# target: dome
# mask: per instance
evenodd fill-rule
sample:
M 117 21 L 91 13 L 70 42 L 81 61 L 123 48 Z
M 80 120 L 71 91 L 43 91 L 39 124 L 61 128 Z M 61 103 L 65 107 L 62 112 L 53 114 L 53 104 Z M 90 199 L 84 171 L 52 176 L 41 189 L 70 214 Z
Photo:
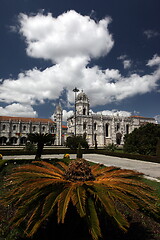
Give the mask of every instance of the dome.
M 81 92 L 77 95 L 77 96 L 76 100 L 79 101 L 79 100 L 83 101 L 87 101 L 85 100 L 89 101 L 87 96 L 83 91 Z

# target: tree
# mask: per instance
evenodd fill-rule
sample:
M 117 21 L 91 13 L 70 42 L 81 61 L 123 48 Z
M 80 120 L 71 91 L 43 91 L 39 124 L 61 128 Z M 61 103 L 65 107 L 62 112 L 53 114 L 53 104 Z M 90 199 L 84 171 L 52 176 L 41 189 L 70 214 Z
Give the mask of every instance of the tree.
M 68 137 L 66 142 L 66 146 L 70 148 L 71 149 L 77 150 L 76 149 L 78 148 L 79 144 L 80 144 L 82 148 L 88 149 L 89 147 L 88 143 L 84 137 L 80 136 L 71 136 L 73 137 Z
M 151 188 L 140 180 L 141 174 L 131 170 L 125 170 L 114 167 L 103 167 L 98 164 L 90 166 L 88 162 L 82 159 L 80 160 L 72 160 L 68 166 L 62 162 L 60 162 L 58 167 L 44 161 L 35 161 L 30 164 L 17 167 L 13 173 L 6 179 L 6 190 L 2 200 L 0 201 L 6 206 L 12 204 L 14 210 L 14 215 L 10 222 L 10 226 L 23 228 L 28 237 L 32 237 L 36 232 L 40 231 L 41 227 L 46 227 L 49 221 L 52 230 L 55 235 L 56 229 L 53 228 L 56 218 L 59 225 L 65 224 L 66 219 L 69 219 L 70 227 L 73 231 L 73 227 L 76 223 L 75 218 L 71 218 L 72 214 L 67 214 L 70 209 L 76 209 L 76 216 L 78 216 L 85 222 L 84 226 L 88 226 L 88 232 L 94 240 L 97 240 L 102 237 L 100 216 L 105 213 L 107 219 L 106 223 L 114 222 L 117 227 L 125 231 L 130 227 L 127 219 L 121 211 L 117 209 L 116 204 L 121 203 L 133 211 L 142 208 L 156 213 L 156 209 L 155 205 L 156 199 L 151 193 Z M 45 234 L 46 239 L 50 238 L 49 234 Z M 67 231 L 68 236 L 71 231 Z M 52 217 L 54 214 L 55 218 Z
M 160 125 L 156 125 L 151 123 L 149 123 L 145 125 L 140 127 L 141 128 L 133 129 L 135 130 L 131 133 L 127 135 L 125 135 L 124 147 L 124 151 L 129 152 L 142 154 L 147 155 L 155 155 L 156 153 L 156 147 L 158 140 L 160 136 Z
M 77 151 L 77 159 L 84 157 L 83 156 L 81 147 L 80 143 L 79 143 Z
M 156 150 L 156 154 L 159 158 L 160 156 L 160 137 L 157 142 Z
M 40 159 L 43 151 L 44 144 L 49 142 L 54 141 L 54 136 L 53 138 L 52 134 L 47 134 L 49 133 L 44 134 L 38 133 L 30 133 L 32 134 L 28 134 L 28 140 L 32 143 L 37 143 L 37 150 L 36 154 L 35 159 Z

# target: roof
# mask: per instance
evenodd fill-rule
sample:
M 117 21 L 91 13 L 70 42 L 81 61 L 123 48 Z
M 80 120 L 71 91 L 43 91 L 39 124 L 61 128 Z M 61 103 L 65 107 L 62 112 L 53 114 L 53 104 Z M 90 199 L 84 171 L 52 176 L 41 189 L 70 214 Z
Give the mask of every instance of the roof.
M 51 120 L 51 119 L 35 118 L 19 117 L 2 116 L 0 116 L 0 117 L 0 121 L 8 121 L 13 120 L 11 121 L 16 121 L 20 122 L 18 121 L 27 122 L 34 122 L 49 123 L 54 123 L 56 122 Z M 67 126 L 63 125 L 62 126 L 63 129 L 67 129 Z
M 49 123 L 56 123 L 50 119 L 36 118 L 19 117 L 4 116 L 0 116 L 0 121 L 8 121 L 10 120 L 15 121 L 30 122 L 34 122 Z
M 131 118 L 137 118 L 142 119 L 155 120 L 154 118 L 145 117 L 141 116 L 131 116 Z
M 62 128 L 67 129 L 68 127 L 64 125 L 62 125 Z

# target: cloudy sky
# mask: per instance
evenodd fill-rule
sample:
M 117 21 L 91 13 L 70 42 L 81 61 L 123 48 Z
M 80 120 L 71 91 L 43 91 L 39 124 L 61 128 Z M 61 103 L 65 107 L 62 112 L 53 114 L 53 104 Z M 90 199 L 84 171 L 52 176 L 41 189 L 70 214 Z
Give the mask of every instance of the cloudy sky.
M 65 117 L 73 111 L 74 101 L 74 94 L 72 90 L 76 86 L 79 90 L 83 90 L 88 96 L 91 104 L 91 108 L 94 113 L 99 112 L 110 114 L 114 114 L 118 111 L 121 114 L 130 115 L 128 114 L 150 117 L 160 116 L 160 16 L 159 12 L 160 8 L 160 0 L 99 0 L 101 1 L 92 0 L 81 1 L 69 0 L 0 0 L 0 7 L 0 115 L 11 116 L 18 116 L 48 118 L 52 116 L 57 103 L 61 103 Z

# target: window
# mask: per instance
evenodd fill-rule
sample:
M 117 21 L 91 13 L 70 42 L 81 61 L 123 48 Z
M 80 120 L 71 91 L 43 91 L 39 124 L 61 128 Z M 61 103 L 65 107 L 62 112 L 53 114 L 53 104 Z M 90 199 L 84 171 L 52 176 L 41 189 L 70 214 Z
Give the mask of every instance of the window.
M 23 126 L 23 131 L 26 131 L 26 126 Z
M 4 125 L 6 124 L 2 125 L 2 130 L 5 130 L 6 129 L 6 125 Z
M 94 126 L 94 130 L 97 130 L 97 123 L 95 121 Z
M 13 130 L 16 130 L 16 125 L 13 125 Z
M 55 132 L 54 131 L 54 127 L 51 127 L 51 133 Z
M 116 131 L 118 131 L 120 128 L 120 123 L 117 123 Z
M 45 130 L 45 126 L 43 126 L 42 129 L 43 133 Z
M 129 134 L 129 124 L 127 124 L 126 127 L 126 134 Z
M 86 110 L 87 109 L 83 108 L 83 115 L 86 115 Z
M 106 124 L 106 137 L 110 136 L 109 135 L 109 126 L 110 125 Z
M 36 126 L 33 126 L 33 131 L 36 131 Z
M 84 121 L 83 126 L 83 130 L 87 129 L 86 128 L 86 123 Z

